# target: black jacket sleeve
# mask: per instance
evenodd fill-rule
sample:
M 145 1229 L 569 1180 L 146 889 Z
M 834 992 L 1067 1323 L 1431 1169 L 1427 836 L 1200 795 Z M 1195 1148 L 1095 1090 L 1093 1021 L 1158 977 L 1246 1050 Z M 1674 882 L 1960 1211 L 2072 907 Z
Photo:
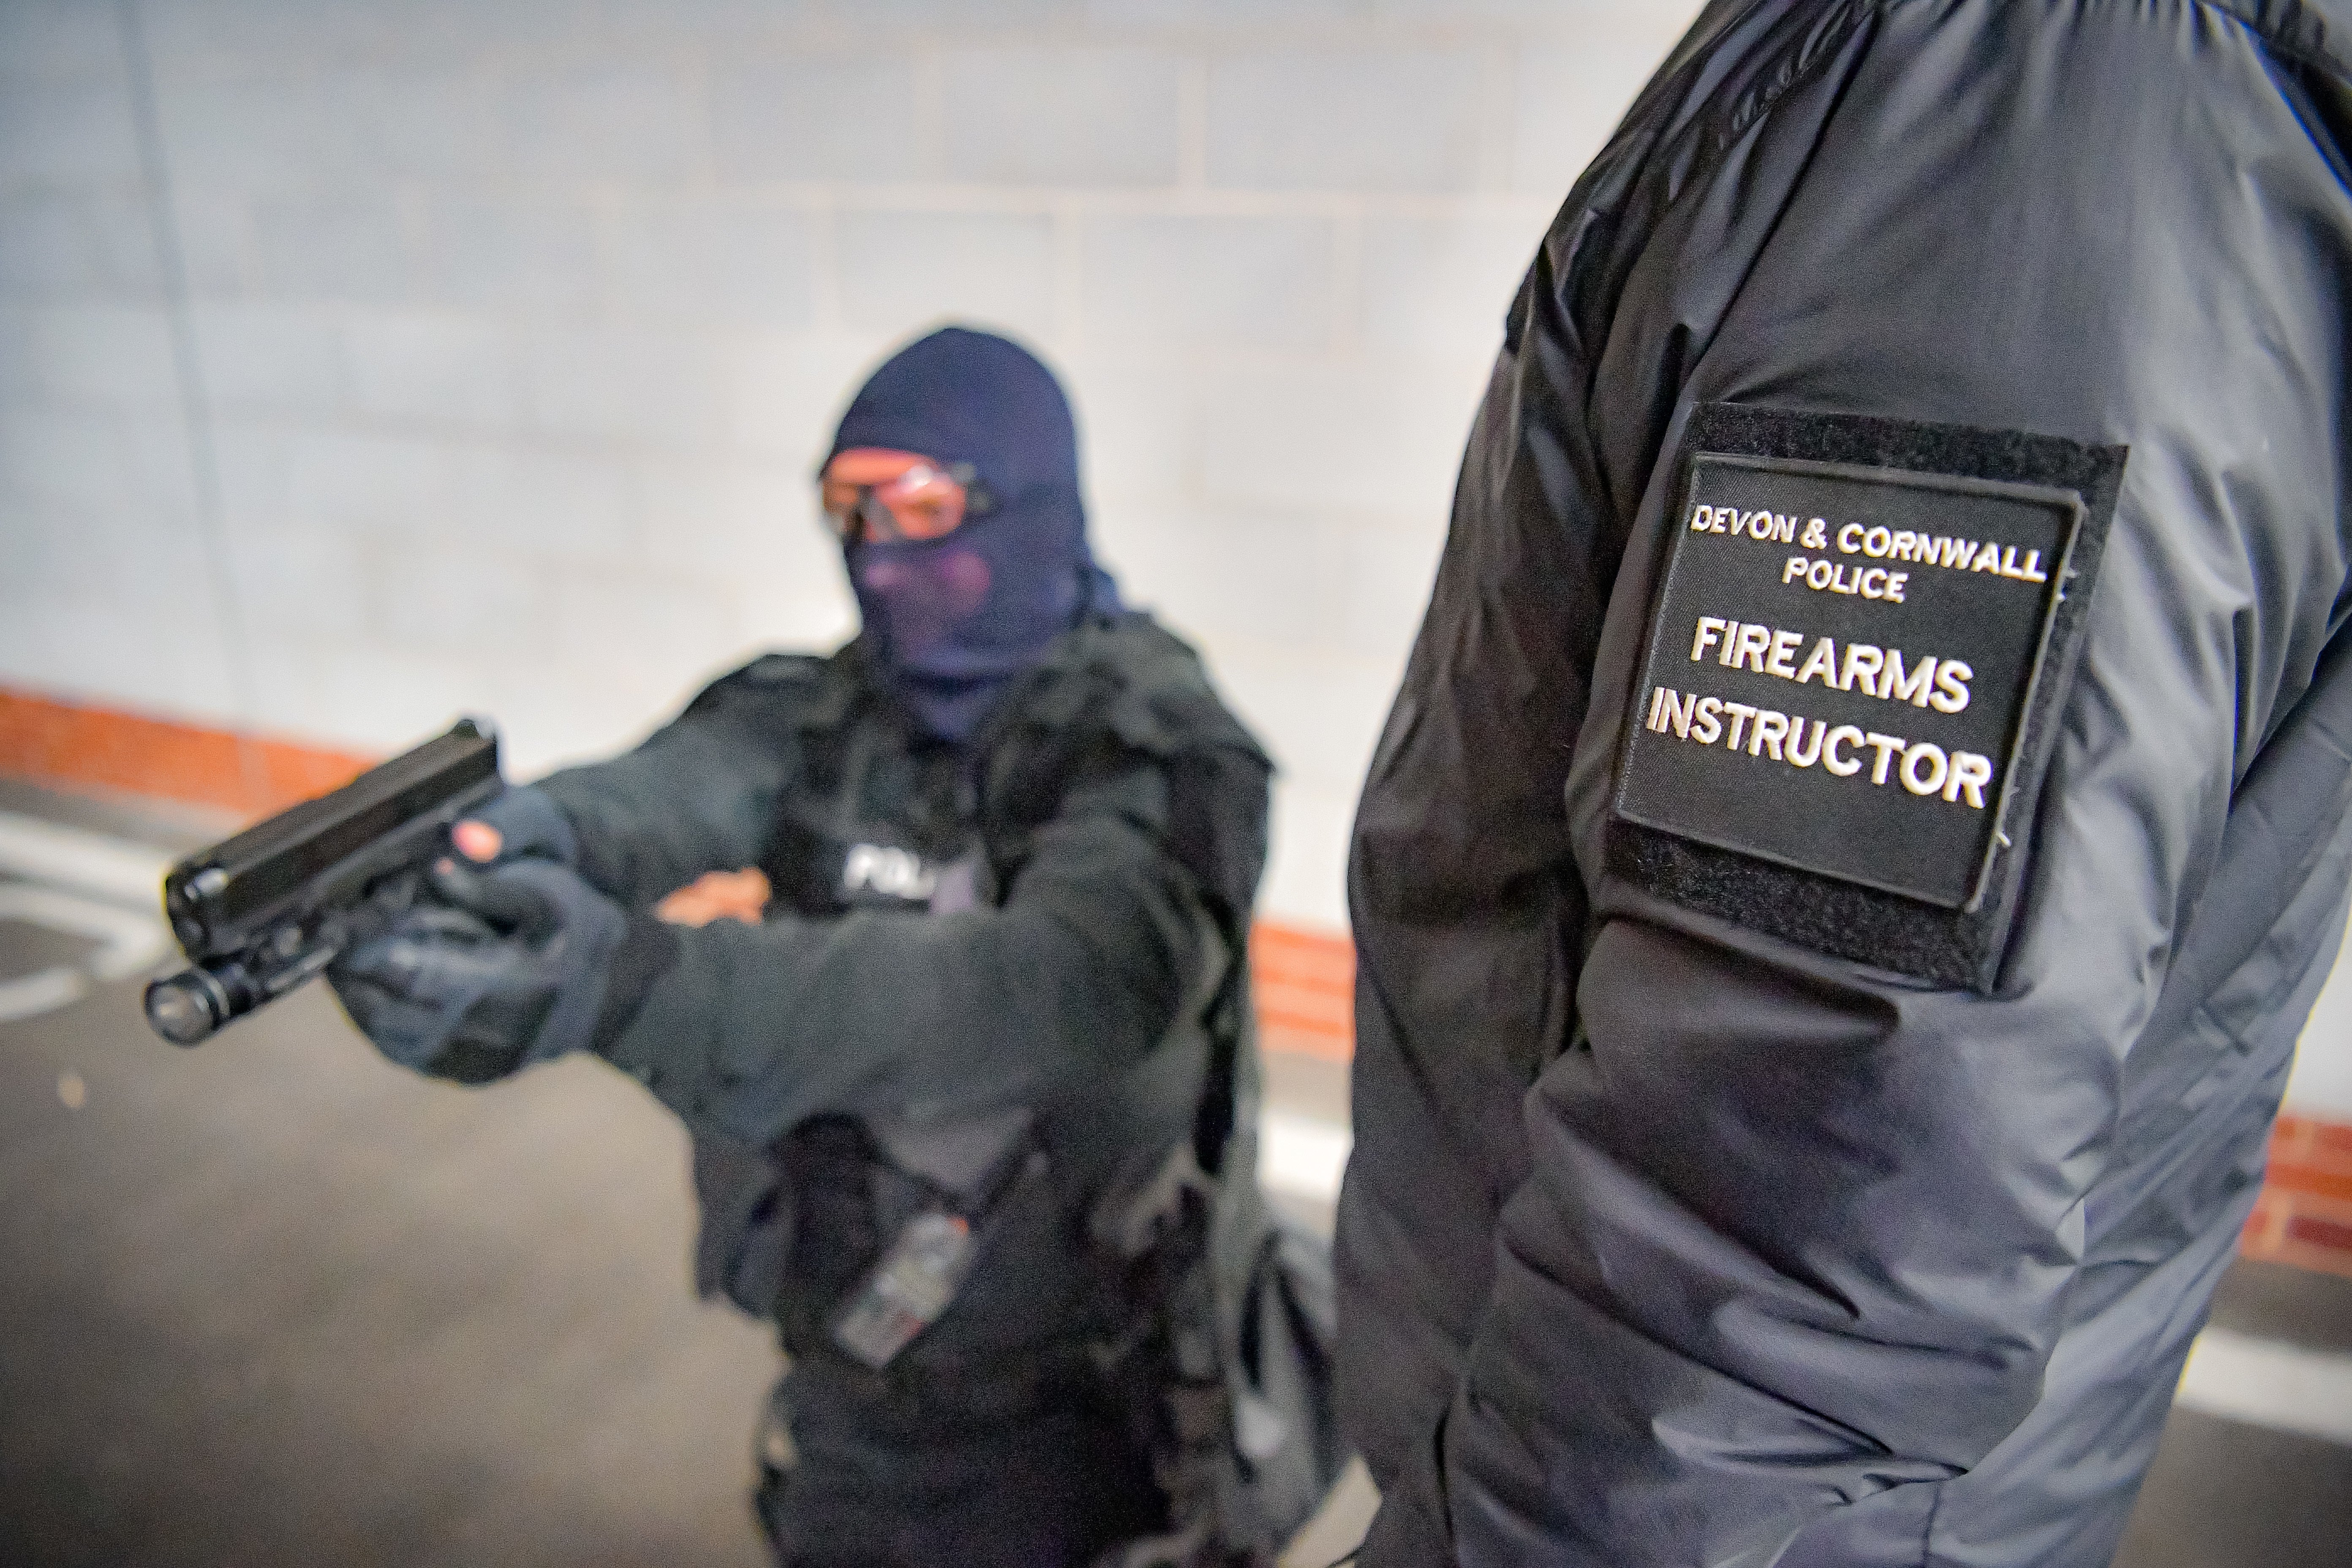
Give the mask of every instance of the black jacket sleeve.
M 1364 1563 L 1768 1564 L 1822 1517 L 1917 1487 L 1923 1503 L 1806 1563 L 1919 1562 L 1936 1485 L 1969 1473 L 2036 1408 L 2083 1270 L 2087 1195 L 2106 1170 L 2134 1055 L 2223 857 L 2234 792 L 2309 689 L 2343 613 L 2343 285 L 2352 219 L 2341 171 L 2342 76 L 2279 31 L 2302 7 L 2026 0 L 1937 5 L 1728 0 L 1712 6 L 1565 208 L 1528 280 L 1465 467 L 1441 580 L 1360 809 L 1351 883 L 1361 955 L 1356 1151 L 1341 1213 L 1343 1397 L 1388 1500 Z M 1611 784 L 1666 527 L 1671 458 L 1692 406 L 1730 401 L 2056 435 L 2131 454 L 2032 843 L 2023 905 L 1997 993 L 1944 992 L 1678 908 L 1611 875 L 1605 847 Z M 2341 872 L 2308 842 L 2283 853 L 2283 879 Z M 1496 1127 L 1513 1075 L 1528 1091 L 1517 1133 Z
M 632 1023 L 604 1048 L 693 1128 L 761 1148 L 812 1114 L 881 1112 L 913 1117 L 1047 1102 L 1109 1086 L 1159 1041 L 1204 967 L 1228 959 L 1198 882 L 1165 848 L 1169 790 L 1158 768 L 1142 764 L 1076 787 L 1040 831 L 1001 905 L 938 916 L 868 910 L 818 921 L 784 915 L 755 928 L 728 921 L 678 932 L 676 963 L 652 984 Z
M 575 827 L 583 877 L 632 911 L 641 911 L 708 870 L 732 870 L 758 863 L 776 818 L 777 805 L 798 763 L 800 725 L 810 718 L 830 716 L 842 700 L 838 681 L 820 658 L 772 655 L 712 684 L 681 715 L 632 751 L 605 763 L 563 770 L 539 782 Z

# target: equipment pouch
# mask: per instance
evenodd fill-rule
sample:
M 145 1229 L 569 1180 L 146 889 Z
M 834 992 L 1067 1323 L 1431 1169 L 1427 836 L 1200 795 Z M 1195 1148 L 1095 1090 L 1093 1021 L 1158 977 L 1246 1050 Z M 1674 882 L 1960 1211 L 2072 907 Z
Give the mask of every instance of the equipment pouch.
M 994 1218 L 1007 1195 L 1024 1175 L 1042 1173 L 1045 1156 L 1030 1111 L 1016 1109 L 998 1115 L 944 1124 L 879 1121 L 871 1126 L 879 1157 L 896 1180 L 888 1185 L 919 1204 L 898 1223 L 883 1253 L 834 1315 L 829 1335 L 840 1349 L 877 1372 L 890 1363 L 908 1344 L 945 1314 L 974 1268 Z
M 933 1210 L 909 1219 L 836 1319 L 831 1335 L 839 1348 L 874 1370 L 882 1370 L 914 1339 L 944 1314 L 970 1272 L 978 1249 L 971 1226 L 962 1215 Z

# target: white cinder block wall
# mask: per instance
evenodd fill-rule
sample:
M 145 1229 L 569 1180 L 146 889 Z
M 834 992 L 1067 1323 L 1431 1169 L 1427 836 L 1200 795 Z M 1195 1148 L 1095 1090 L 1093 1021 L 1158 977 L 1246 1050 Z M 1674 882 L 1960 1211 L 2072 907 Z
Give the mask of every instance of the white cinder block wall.
M 371 748 L 393 748 L 471 710 L 499 719 L 519 773 L 626 744 L 713 672 L 766 646 L 830 644 L 851 624 L 835 554 L 815 527 L 808 476 L 843 396 L 889 346 L 947 318 L 1010 329 L 1061 368 L 1079 405 L 1098 543 L 1130 593 L 1195 638 L 1283 764 L 1270 910 L 1337 926 L 1348 813 L 1428 588 L 1456 460 L 1511 291 L 1553 209 L 1698 0 L 0 0 L 0 683 Z M 2352 1110 L 2351 1052 L 2331 1037 L 2305 1078 Z
M 1349 805 L 1426 594 L 1457 457 L 1510 293 L 1559 199 L 1696 5 L 1696 0 L 0 0 L 0 681 L 368 747 L 393 748 L 470 709 L 498 716 L 520 773 L 625 744 L 712 672 L 762 647 L 835 641 L 851 624 L 835 554 L 815 528 L 808 475 L 844 395 L 892 344 L 946 318 L 1010 329 L 1060 367 L 1079 404 L 1099 546 L 1129 592 L 1195 638 L 1284 766 L 1270 909 L 1336 926 Z

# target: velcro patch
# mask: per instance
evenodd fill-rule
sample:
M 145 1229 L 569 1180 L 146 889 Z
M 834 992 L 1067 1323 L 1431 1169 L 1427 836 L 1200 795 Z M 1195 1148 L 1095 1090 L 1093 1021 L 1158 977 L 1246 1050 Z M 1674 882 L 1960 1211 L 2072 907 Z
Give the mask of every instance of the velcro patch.
M 1616 786 L 1612 859 L 1619 873 L 1675 900 L 1810 946 L 1947 985 L 1992 989 L 2011 922 L 2059 697 L 2070 680 L 2085 606 L 2127 453 L 2124 447 L 2090 447 L 2048 437 L 1716 404 L 1695 411 L 1677 465 L 1672 541 L 1654 605 Z

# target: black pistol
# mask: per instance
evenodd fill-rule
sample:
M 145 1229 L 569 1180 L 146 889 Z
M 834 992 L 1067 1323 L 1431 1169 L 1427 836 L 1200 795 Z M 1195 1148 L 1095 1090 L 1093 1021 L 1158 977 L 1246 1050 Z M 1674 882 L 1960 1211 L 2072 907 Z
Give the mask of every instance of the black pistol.
M 446 851 L 448 828 L 500 792 L 497 741 L 487 725 L 462 718 L 450 731 L 375 767 L 329 795 L 303 803 L 180 862 L 165 876 L 163 910 L 192 967 L 148 984 L 144 997 L 145 1015 L 158 1035 L 184 1047 L 199 1044 L 233 1020 L 278 998 L 323 971 L 354 937 L 352 916 L 372 889 L 392 877 L 423 868 Z

